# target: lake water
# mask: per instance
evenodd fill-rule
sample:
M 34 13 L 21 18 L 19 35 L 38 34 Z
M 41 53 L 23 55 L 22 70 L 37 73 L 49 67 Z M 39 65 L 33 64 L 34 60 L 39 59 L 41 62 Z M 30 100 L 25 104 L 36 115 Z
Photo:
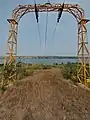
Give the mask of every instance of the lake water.
M 20 61 L 26 63 L 32 63 L 36 64 L 34 63 L 39 64 L 39 63 L 42 64 L 48 64 L 59 63 L 57 64 L 64 63 L 69 63 L 67 62 L 76 63 L 77 61 L 77 59 L 67 59 L 69 58 L 61 59 L 30 59 L 32 58 L 28 59 L 23 58 L 21 59 L 17 59 L 18 63 Z M 4 60 L 2 59 L 0 59 L 0 64 L 4 63 Z

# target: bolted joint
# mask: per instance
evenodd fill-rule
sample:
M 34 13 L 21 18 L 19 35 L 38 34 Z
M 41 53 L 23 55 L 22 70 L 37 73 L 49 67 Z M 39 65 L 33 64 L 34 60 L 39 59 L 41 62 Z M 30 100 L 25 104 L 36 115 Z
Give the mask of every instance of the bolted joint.
M 90 20 L 88 19 L 81 19 L 81 21 L 77 24 L 83 24 L 81 25 L 87 24 Z
M 11 23 L 14 24 L 18 24 L 18 22 L 14 19 L 7 19 L 7 20 L 11 25 Z

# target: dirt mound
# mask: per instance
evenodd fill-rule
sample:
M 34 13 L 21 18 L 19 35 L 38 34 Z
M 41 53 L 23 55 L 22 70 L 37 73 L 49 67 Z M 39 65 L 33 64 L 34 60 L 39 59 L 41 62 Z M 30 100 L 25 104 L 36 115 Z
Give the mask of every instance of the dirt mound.
M 72 84 L 63 80 L 62 81 L 62 77 L 60 74 L 60 70 L 56 69 L 51 69 L 53 70 L 44 70 L 37 73 L 33 76 L 19 82 L 14 86 L 10 87 L 4 94 L 0 99 L 0 120 L 90 120 L 90 93 L 89 91 L 77 86 L 75 86 Z

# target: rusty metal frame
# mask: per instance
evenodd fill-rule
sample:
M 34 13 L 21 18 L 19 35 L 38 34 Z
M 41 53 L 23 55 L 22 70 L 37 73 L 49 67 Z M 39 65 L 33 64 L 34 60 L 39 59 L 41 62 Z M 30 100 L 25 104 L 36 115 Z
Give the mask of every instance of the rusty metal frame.
M 77 52 L 78 60 L 78 65 L 79 69 L 78 67 L 77 71 L 78 69 L 77 74 L 78 81 L 86 85 L 87 83 L 87 79 L 89 79 L 89 74 L 87 68 L 88 70 L 89 64 L 89 60 L 88 62 L 89 58 L 88 60 L 89 56 L 89 53 L 87 45 L 88 45 L 87 34 L 86 24 L 88 21 L 86 18 L 85 20 L 84 11 L 78 4 L 65 4 L 64 6 L 64 10 L 62 11 L 67 12 L 68 12 L 72 14 L 75 18 L 77 22 L 78 28 L 78 48 Z M 5 58 L 5 62 L 4 66 L 7 62 L 8 64 L 11 63 L 13 61 L 15 61 L 15 65 L 16 65 L 17 49 L 17 38 L 18 28 L 18 24 L 21 18 L 26 14 L 30 12 L 35 12 L 35 6 L 33 5 L 27 4 L 29 5 L 19 5 L 13 10 L 12 14 L 12 18 L 10 19 L 8 19 L 8 21 L 10 25 L 9 32 L 9 36 L 7 42 L 8 46 L 7 51 Z M 41 12 L 47 12 L 48 9 L 48 12 L 53 12 L 51 11 L 58 12 L 59 7 L 62 7 L 62 4 L 50 4 L 52 5 L 46 4 L 38 4 L 37 7 L 40 13 Z

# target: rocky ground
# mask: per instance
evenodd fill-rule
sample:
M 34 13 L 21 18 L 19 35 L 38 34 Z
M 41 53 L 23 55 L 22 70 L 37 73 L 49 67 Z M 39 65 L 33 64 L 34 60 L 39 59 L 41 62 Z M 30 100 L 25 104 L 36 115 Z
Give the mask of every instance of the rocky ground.
M 60 73 L 60 69 L 52 69 L 48 70 L 41 70 L 37 72 L 32 76 L 28 77 L 27 78 L 17 82 L 16 85 L 10 87 L 4 94 L 0 96 L 0 120 L 90 120 L 90 91 L 87 90 L 79 86 L 74 85 L 73 83 L 63 79 L 62 75 Z

